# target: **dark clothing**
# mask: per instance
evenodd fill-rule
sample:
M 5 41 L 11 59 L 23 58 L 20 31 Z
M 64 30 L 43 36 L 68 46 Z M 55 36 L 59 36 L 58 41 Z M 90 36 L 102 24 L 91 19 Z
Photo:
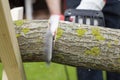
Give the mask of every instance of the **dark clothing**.
M 103 11 L 105 18 L 105 22 L 107 27 L 112 28 L 120 29 L 120 0 L 108 0 L 106 5 L 103 10 Z
M 75 9 L 79 4 L 81 0 L 66 0 L 66 6 L 67 4 L 66 8 L 69 9 L 67 8 Z
M 120 29 L 120 0 L 107 0 L 107 2 L 103 10 L 104 15 L 105 19 L 106 27 L 118 29 Z M 102 71 L 97 70 L 93 70 L 89 71 L 88 69 L 77 68 L 77 70 L 78 80 L 103 80 L 102 73 Z M 74 9 L 79 5 L 80 1 L 81 0 L 66 0 L 67 2 L 66 1 L 67 7 L 67 8 L 71 8 Z M 120 74 L 117 73 L 107 72 L 107 80 L 120 80 Z
M 102 71 L 98 70 L 89 69 L 77 68 L 77 72 L 78 80 L 103 80 L 102 73 Z

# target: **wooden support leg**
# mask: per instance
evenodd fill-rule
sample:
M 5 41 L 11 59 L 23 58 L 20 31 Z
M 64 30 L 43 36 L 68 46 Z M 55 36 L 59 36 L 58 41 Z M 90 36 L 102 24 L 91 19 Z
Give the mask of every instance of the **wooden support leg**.
M 0 0 L 0 16 L 1 14 L 0 19 L 0 57 L 5 70 L 8 78 L 8 80 L 26 80 L 25 74 L 22 62 L 20 53 L 17 41 L 15 34 L 15 32 L 13 22 L 10 15 L 10 10 L 8 0 Z
M 15 8 L 14 8 L 10 10 L 13 22 L 15 20 L 19 20 L 23 19 L 23 7 L 17 7 Z M 4 69 L 3 68 L 2 79 L 3 80 L 8 80 L 7 75 Z

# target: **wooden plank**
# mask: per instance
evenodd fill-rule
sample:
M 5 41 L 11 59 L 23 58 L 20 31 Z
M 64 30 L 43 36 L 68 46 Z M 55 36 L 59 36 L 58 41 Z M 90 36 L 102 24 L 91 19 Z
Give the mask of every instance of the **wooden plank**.
M 22 62 L 20 53 L 17 41 L 15 34 L 15 32 L 14 28 L 10 14 L 10 10 L 8 0 L 0 0 L 0 57 L 3 64 L 5 70 L 8 77 L 8 80 L 26 80 L 25 74 Z
M 10 10 L 10 11 L 12 18 L 13 22 L 15 20 L 19 20 L 23 19 L 23 7 L 16 7 Z M 7 75 L 4 69 L 3 68 L 2 79 L 3 80 L 8 80 Z

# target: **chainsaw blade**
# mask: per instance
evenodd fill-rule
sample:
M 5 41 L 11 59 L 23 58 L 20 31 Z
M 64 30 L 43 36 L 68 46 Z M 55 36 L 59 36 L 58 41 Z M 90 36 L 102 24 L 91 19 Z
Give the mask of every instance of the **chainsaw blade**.
M 49 30 L 51 29 L 48 29 L 45 36 L 45 51 L 46 61 L 48 65 L 51 61 L 52 57 L 53 45 L 53 36 L 51 31 Z

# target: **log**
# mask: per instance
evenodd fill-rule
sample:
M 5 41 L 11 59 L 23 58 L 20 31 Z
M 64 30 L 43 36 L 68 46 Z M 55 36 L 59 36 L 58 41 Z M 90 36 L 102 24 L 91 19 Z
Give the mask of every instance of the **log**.
M 57 33 L 56 39 L 54 47 L 53 54 L 52 62 L 61 63 L 59 64 L 64 64 L 76 67 L 82 67 L 94 69 L 105 70 L 115 72 L 120 72 L 120 30 L 118 29 L 113 29 L 97 26 L 82 25 L 69 22 L 66 22 L 63 21 L 59 22 L 59 27 Z M 45 61 L 44 44 L 46 29 L 47 31 L 48 21 L 46 20 L 38 20 L 28 21 L 23 20 L 19 21 L 16 21 L 14 22 L 15 26 L 16 34 L 20 48 L 21 53 L 23 61 L 26 62 L 40 62 Z

